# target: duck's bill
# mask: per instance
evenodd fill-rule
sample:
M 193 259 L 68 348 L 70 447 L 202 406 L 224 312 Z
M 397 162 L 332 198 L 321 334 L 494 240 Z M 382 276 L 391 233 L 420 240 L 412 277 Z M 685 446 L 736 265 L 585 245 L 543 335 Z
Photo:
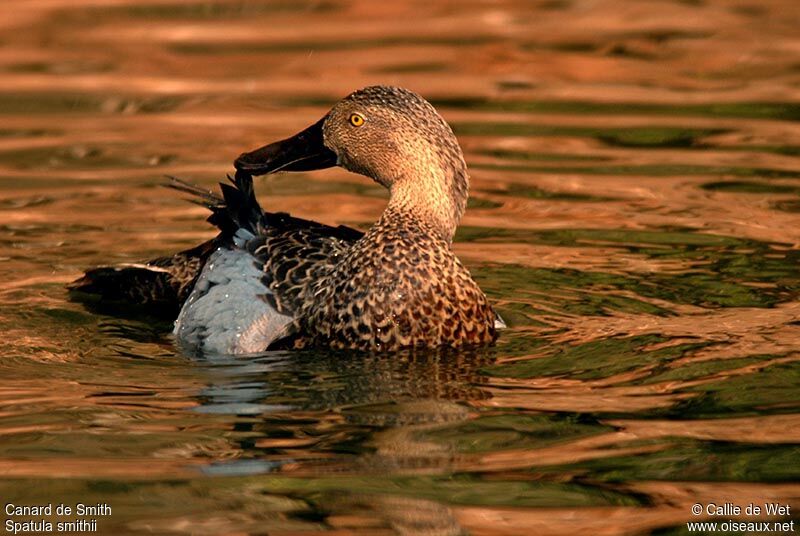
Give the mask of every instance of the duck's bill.
M 261 175 L 283 171 L 307 171 L 331 167 L 336 165 L 337 159 L 336 154 L 324 145 L 322 129 L 325 118 L 289 138 L 275 142 L 253 151 L 241 154 L 234 162 L 236 169 L 254 175 Z

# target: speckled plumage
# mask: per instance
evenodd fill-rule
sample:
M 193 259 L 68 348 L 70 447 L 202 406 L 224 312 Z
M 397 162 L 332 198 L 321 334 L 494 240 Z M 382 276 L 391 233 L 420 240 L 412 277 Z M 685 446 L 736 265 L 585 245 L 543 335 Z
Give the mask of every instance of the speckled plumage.
M 152 313 L 174 317 L 191 292 L 195 281 L 209 256 L 217 246 L 217 240 L 213 239 L 188 250 L 170 256 L 153 259 L 145 263 L 134 263 L 100 267 L 87 271 L 85 275 L 68 285 L 68 289 L 81 297 L 89 297 L 93 300 L 101 300 L 104 305 L 131 306 L 140 307 Z
M 386 213 L 368 233 L 345 252 L 336 264 L 325 270 L 323 277 L 311 280 L 306 294 L 309 298 L 301 303 L 299 317 L 310 341 L 342 348 L 353 347 L 376 350 L 413 346 L 456 346 L 491 342 L 494 338 L 494 314 L 486 299 L 465 268 L 451 251 L 447 242 L 437 235 L 429 223 L 417 220 L 407 214 L 392 211 Z
M 452 237 L 467 204 L 468 176 L 462 152 L 450 128 L 429 103 L 411 91 L 377 85 L 357 91 L 339 102 L 322 121 L 295 137 L 241 156 L 237 161 L 237 173 L 231 184 L 222 184 L 222 197 L 177 182 L 174 187 L 193 194 L 213 212 L 209 220 L 222 230 L 213 243 L 218 248 L 214 256 L 249 253 L 261 277 L 257 295 L 233 298 L 260 300 L 291 321 L 278 333 L 263 337 L 263 350 L 278 343 L 295 347 L 324 346 L 370 350 L 486 344 L 496 339 L 496 316 L 482 291 L 451 250 Z M 254 197 L 250 170 L 261 172 L 310 169 L 304 162 L 334 156 L 337 165 L 370 177 L 391 190 L 389 205 L 379 220 L 366 234 L 343 226 L 333 227 L 279 213 L 264 212 Z M 204 258 L 193 263 L 177 262 L 185 269 L 180 281 L 211 287 L 225 268 L 203 265 L 209 254 L 204 248 Z M 303 149 L 311 156 L 294 157 L 286 165 L 271 161 L 262 166 L 261 159 L 275 160 L 292 140 L 321 146 Z M 176 327 L 178 337 L 183 328 L 200 335 L 215 323 L 208 312 Z M 230 353 L 253 352 L 252 344 L 246 348 L 209 348 Z M 198 286 L 179 317 L 193 301 L 206 299 Z M 351 124 L 353 113 L 364 117 L 363 126 Z M 228 282 L 233 275 L 226 272 L 221 278 Z M 224 303 L 214 302 L 214 307 L 227 307 Z M 186 296 L 176 291 L 179 300 Z

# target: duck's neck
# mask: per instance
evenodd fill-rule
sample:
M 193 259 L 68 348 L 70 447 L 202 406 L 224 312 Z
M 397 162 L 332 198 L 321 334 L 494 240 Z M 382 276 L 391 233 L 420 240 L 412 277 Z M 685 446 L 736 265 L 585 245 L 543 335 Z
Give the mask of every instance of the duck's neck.
M 446 243 L 450 244 L 466 207 L 468 195 L 468 177 L 466 167 L 462 160 L 461 165 L 449 167 L 445 169 L 430 169 L 428 177 L 402 177 L 394 181 L 390 189 L 390 200 L 383 218 L 396 218 L 399 222 L 412 221 L 416 226 L 429 229 Z

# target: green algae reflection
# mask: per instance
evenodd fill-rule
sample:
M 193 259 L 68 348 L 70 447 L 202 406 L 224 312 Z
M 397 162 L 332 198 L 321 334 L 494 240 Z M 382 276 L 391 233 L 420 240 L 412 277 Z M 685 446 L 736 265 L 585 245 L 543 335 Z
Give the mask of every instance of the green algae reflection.
M 800 398 L 797 387 L 800 383 L 800 361 L 781 362 L 779 360 L 747 374 L 742 374 L 729 377 L 721 376 L 715 381 L 687 389 L 698 395 L 683 402 L 668 411 L 669 416 L 680 415 L 684 418 L 718 418 L 722 416 L 741 415 L 750 415 L 797 412 L 800 407 Z M 751 363 L 764 362 L 783 356 L 778 355 L 747 356 Z M 736 368 L 738 359 L 731 362 L 718 363 L 718 367 Z
M 800 467 L 796 462 L 800 452 L 800 447 L 793 445 L 762 445 L 681 439 L 663 439 L 653 444 L 664 447 L 651 453 L 580 462 L 572 465 L 542 468 L 544 472 L 560 473 L 565 471 L 589 475 L 596 481 L 613 482 L 646 481 L 658 480 L 662 481 L 793 482 L 800 478 Z
M 599 265 L 597 271 L 503 266 L 485 266 L 476 275 L 491 289 L 496 281 L 506 281 L 505 285 L 510 291 L 513 287 L 551 294 L 553 290 L 605 290 L 606 297 L 620 291 L 632 292 L 644 298 L 654 298 L 677 304 L 687 304 L 708 307 L 770 307 L 796 298 L 800 290 L 800 251 L 786 248 L 781 245 L 731 237 L 678 230 L 646 231 L 615 229 L 562 229 L 550 230 L 498 229 L 478 227 L 461 227 L 455 240 L 466 242 L 515 242 L 548 246 L 617 248 L 647 258 L 659 260 L 681 261 L 685 268 L 650 272 L 607 272 Z M 570 303 L 550 303 L 579 314 L 603 314 L 599 308 L 570 309 Z M 638 305 L 636 309 L 653 311 L 653 305 Z
M 473 136 L 569 136 L 594 138 L 608 145 L 623 147 L 656 149 L 661 148 L 682 148 L 702 145 L 703 138 L 728 132 L 728 129 L 712 128 L 697 128 L 662 126 L 620 128 L 606 127 L 580 127 L 549 125 L 537 125 L 526 123 L 459 123 L 452 123 L 453 131 L 460 136 L 468 135 Z
M 702 342 L 678 344 L 664 347 L 649 348 L 669 341 L 665 338 L 654 334 L 634 337 L 622 337 L 603 339 L 577 345 L 566 344 L 548 348 L 546 355 L 532 359 L 518 361 L 510 364 L 491 367 L 488 371 L 491 375 L 516 378 L 528 378 L 546 376 L 568 376 L 572 378 L 589 380 L 602 378 L 671 361 L 709 344 Z
M 437 106 L 492 112 L 556 114 L 604 115 L 659 116 L 677 116 L 723 118 L 766 119 L 789 121 L 800 121 L 800 104 L 793 102 L 720 102 L 696 104 L 670 104 L 627 102 L 608 103 L 587 101 L 515 101 L 464 97 L 436 99 L 432 102 Z
M 470 421 L 459 423 L 433 431 L 419 434 L 422 439 L 446 443 L 453 446 L 458 452 L 467 453 L 492 452 L 511 449 L 528 449 L 545 447 L 557 443 L 566 442 L 613 431 L 612 427 L 601 424 L 587 416 L 569 414 L 535 415 L 521 415 L 505 414 L 501 415 L 486 415 Z

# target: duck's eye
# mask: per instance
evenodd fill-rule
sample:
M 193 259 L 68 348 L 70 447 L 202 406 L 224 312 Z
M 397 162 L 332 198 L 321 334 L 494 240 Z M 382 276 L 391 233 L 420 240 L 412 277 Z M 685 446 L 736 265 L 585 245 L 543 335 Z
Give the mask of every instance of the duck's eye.
M 361 115 L 357 113 L 352 113 L 349 118 L 349 122 L 354 126 L 359 127 L 363 125 L 365 121 L 364 117 Z

